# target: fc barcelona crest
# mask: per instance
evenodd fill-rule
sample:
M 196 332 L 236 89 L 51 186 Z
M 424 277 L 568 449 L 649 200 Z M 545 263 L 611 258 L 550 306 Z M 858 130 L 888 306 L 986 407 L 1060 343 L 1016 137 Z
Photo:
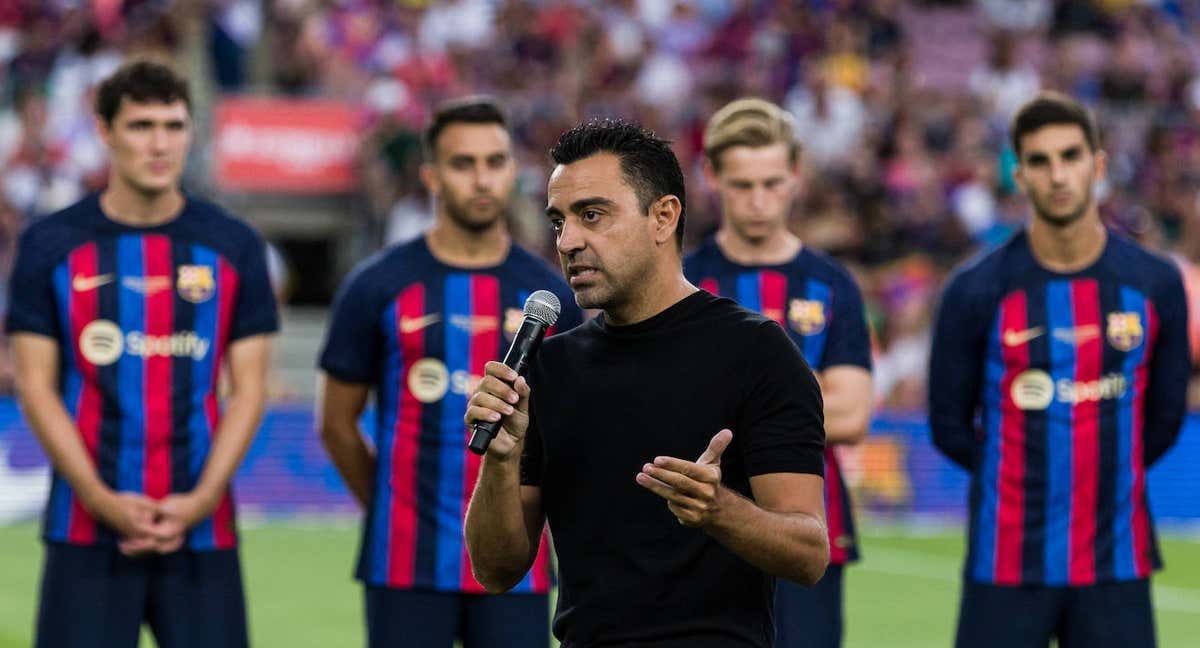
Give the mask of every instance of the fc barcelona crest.
M 817 334 L 824 330 L 826 323 L 825 303 L 815 300 L 793 299 L 789 302 L 788 320 L 791 327 L 800 334 L 805 336 Z
M 507 341 L 512 342 L 519 330 L 523 322 L 524 316 L 523 310 L 516 308 L 509 308 L 505 310 L 503 325 L 503 332 Z
M 180 265 L 178 269 L 177 288 L 179 294 L 183 299 L 196 304 L 202 303 L 211 298 L 215 290 L 215 281 L 212 267 L 205 265 Z
M 1106 335 L 1111 346 L 1120 351 L 1127 352 L 1139 346 L 1144 338 L 1144 330 L 1139 312 L 1114 312 L 1107 314 L 1107 322 Z

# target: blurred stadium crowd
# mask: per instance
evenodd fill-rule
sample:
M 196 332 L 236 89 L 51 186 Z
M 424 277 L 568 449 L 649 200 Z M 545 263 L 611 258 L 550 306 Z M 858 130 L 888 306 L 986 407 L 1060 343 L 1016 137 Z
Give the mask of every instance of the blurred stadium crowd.
M 103 151 L 91 124 L 91 90 L 126 56 L 153 52 L 172 57 L 194 78 L 198 138 L 185 184 L 194 191 L 221 195 L 208 170 L 211 142 L 205 139 L 213 99 L 231 92 L 353 100 L 363 111 L 357 216 L 375 247 L 416 236 L 432 218 L 418 177 L 421 126 L 438 99 L 482 91 L 501 97 L 514 123 L 522 175 L 512 221 L 519 240 L 551 256 L 551 235 L 540 214 L 548 168 L 546 152 L 562 131 L 592 115 L 632 116 L 672 140 L 689 177 L 688 242 L 693 245 L 716 228 L 718 214 L 700 173 L 702 125 L 717 107 L 738 96 L 755 95 L 779 102 L 795 115 L 805 150 L 806 183 L 791 225 L 807 243 L 834 255 L 851 267 L 864 289 L 876 339 L 876 387 L 881 406 L 923 409 L 930 320 L 945 272 L 975 249 L 1003 240 L 1027 215 L 1010 177 L 1014 162 L 1006 122 L 1020 104 L 1041 89 L 1060 89 L 1081 98 L 1097 113 L 1110 166 L 1101 208 L 1109 225 L 1177 259 L 1190 291 L 1200 289 L 1200 5 L 1187 0 L 806 0 L 621 0 L 599 3 L 582 0 L 0 0 L 0 273 L 6 277 L 18 231 L 26 221 L 73 202 L 105 179 Z M 0 358 L 0 388 L 8 389 L 11 372 Z M 1193 351 L 1200 349 L 1200 317 L 1193 317 Z

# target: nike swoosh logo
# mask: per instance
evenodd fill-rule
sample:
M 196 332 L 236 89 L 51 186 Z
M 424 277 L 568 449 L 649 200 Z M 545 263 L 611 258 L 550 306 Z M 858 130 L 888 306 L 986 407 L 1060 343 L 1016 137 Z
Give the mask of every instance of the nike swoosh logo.
M 1039 326 L 1020 331 L 1014 330 L 1008 330 L 1004 331 L 1002 338 L 1004 345 L 1009 347 L 1022 345 L 1044 334 L 1044 327 Z
M 78 292 L 84 292 L 96 289 L 113 281 L 115 276 L 111 273 L 88 277 L 77 274 L 72 281 L 72 289 Z
M 399 327 L 402 334 L 407 334 L 419 331 L 441 320 L 440 314 L 436 313 L 432 313 L 416 318 L 412 318 L 402 317 L 400 323 Z

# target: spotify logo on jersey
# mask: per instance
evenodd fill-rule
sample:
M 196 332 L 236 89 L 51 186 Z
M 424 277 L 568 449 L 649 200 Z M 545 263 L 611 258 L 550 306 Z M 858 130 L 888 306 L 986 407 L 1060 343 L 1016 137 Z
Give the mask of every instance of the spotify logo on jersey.
M 417 400 L 423 403 L 431 403 L 439 401 L 447 392 L 449 385 L 449 373 L 445 363 L 435 358 L 424 358 L 413 363 L 407 377 L 407 385 L 409 390 Z
M 1010 393 L 1013 403 L 1022 410 L 1043 410 L 1048 408 L 1054 399 L 1054 382 L 1046 371 L 1034 369 L 1022 372 L 1014 379 L 1010 389 Z
M 124 342 L 122 330 L 113 322 L 108 320 L 95 320 L 84 327 L 79 338 L 79 348 L 81 353 L 86 360 L 96 366 L 105 366 L 116 362 L 124 350 Z

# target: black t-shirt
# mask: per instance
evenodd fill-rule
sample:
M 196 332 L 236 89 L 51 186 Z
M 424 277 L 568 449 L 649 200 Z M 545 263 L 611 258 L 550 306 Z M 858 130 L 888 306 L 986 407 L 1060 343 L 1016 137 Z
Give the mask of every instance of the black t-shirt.
M 608 326 L 602 317 L 546 340 L 530 373 L 532 417 L 522 460 L 522 484 L 541 486 L 541 499 L 555 543 L 561 582 L 553 633 L 568 646 L 627 645 L 770 646 L 773 640 L 772 605 L 775 580 L 732 553 L 702 530 L 680 525 L 662 499 L 634 482 L 643 464 L 662 454 L 695 461 L 719 429 L 731 428 L 734 438 L 722 457 L 723 484 L 750 497 L 749 476 L 780 472 L 822 474 L 823 418 L 820 388 L 802 356 L 778 324 L 731 301 L 700 290 L 648 320 L 629 326 Z

